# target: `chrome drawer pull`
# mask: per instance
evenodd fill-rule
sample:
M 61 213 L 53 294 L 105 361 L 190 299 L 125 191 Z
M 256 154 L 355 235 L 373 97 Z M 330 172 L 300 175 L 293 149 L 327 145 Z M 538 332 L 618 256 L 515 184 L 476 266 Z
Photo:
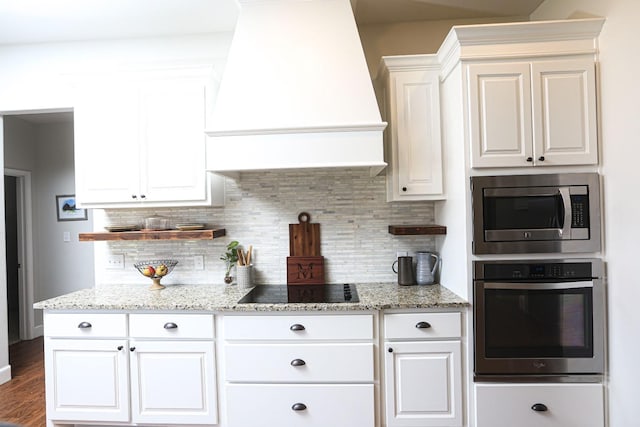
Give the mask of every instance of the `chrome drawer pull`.
M 431 325 L 427 322 L 423 321 L 419 321 L 415 326 L 416 328 L 421 329 L 426 329 L 431 328 Z
M 84 321 L 86 322 L 81 322 L 78 326 L 78 328 L 83 329 L 91 328 L 92 327 L 91 323 Z
M 292 410 L 297 411 L 303 411 L 307 409 L 307 407 L 305 404 L 301 403 L 296 403 L 291 406 Z
M 291 366 L 297 367 L 306 365 L 306 363 L 304 360 L 300 359 L 295 359 L 291 361 Z
M 305 329 L 305 327 L 303 325 L 299 324 L 293 324 L 290 328 L 291 331 L 304 331 Z
M 169 322 L 164 324 L 164 329 L 177 329 L 178 327 L 178 325 L 172 322 Z
M 548 411 L 548 410 L 547 406 L 541 403 L 536 403 L 530 408 L 533 410 L 539 412 L 544 412 Z

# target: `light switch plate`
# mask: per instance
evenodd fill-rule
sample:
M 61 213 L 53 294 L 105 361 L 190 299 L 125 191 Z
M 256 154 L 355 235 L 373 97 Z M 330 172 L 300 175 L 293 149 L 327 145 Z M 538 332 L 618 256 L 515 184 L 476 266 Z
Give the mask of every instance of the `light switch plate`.
M 124 269 L 124 254 L 110 254 L 107 258 L 107 269 Z
M 193 255 L 194 269 L 195 270 L 204 270 L 204 256 L 202 255 L 195 255 L 194 257 Z

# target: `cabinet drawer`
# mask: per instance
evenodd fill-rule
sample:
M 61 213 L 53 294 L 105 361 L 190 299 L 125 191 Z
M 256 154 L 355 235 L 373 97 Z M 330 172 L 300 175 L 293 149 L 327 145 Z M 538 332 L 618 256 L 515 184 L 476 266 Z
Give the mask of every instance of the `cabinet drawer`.
M 94 338 L 103 337 L 127 337 L 127 319 L 126 314 L 112 314 L 85 312 L 86 313 L 70 313 L 54 314 L 45 312 L 44 317 L 44 332 L 45 336 L 58 337 L 90 337 Z
M 426 312 L 422 313 L 385 314 L 384 319 L 385 339 L 404 339 L 457 338 L 461 337 L 461 313 L 456 312 L 446 313 L 439 313 Z
M 239 382 L 372 382 L 374 378 L 373 358 L 374 360 L 373 343 L 339 344 L 312 343 L 314 344 L 225 344 L 226 364 L 226 381 Z
M 320 427 L 336 426 L 345 427 L 374 427 L 374 386 L 370 384 L 346 385 L 250 385 L 228 384 L 226 387 L 228 427 L 273 427 L 277 426 Z
M 201 314 L 131 314 L 129 320 L 129 333 L 131 337 L 138 338 L 159 338 L 166 339 L 170 338 L 201 339 L 212 339 L 214 336 L 214 324 L 213 315 Z
M 598 384 L 476 384 L 476 427 L 574 427 L 604 427 L 604 403 L 603 386 Z M 532 407 L 537 404 L 542 404 L 546 407 L 547 411 L 535 411 Z
M 226 316 L 224 320 L 225 339 L 230 340 L 346 340 L 373 340 L 373 315 L 367 315 L 286 315 L 280 316 L 270 315 L 268 316 Z

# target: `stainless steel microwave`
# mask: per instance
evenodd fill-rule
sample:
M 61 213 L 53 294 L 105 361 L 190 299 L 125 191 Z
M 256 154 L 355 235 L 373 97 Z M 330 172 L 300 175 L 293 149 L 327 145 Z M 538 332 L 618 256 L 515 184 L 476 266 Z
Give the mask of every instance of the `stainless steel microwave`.
M 471 177 L 473 215 L 473 254 L 481 254 L 560 253 L 591 253 L 600 251 L 601 244 L 600 179 L 598 173 L 567 173 L 561 174 L 487 176 L 477 176 Z

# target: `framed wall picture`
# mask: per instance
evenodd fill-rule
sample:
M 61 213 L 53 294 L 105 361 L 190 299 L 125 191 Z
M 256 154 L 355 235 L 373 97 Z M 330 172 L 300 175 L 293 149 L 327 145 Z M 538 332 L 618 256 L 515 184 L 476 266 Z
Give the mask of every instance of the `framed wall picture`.
M 86 209 L 81 209 L 76 207 L 76 202 L 75 195 L 57 195 L 56 198 L 57 220 L 60 221 L 74 221 L 87 220 L 88 218 Z

